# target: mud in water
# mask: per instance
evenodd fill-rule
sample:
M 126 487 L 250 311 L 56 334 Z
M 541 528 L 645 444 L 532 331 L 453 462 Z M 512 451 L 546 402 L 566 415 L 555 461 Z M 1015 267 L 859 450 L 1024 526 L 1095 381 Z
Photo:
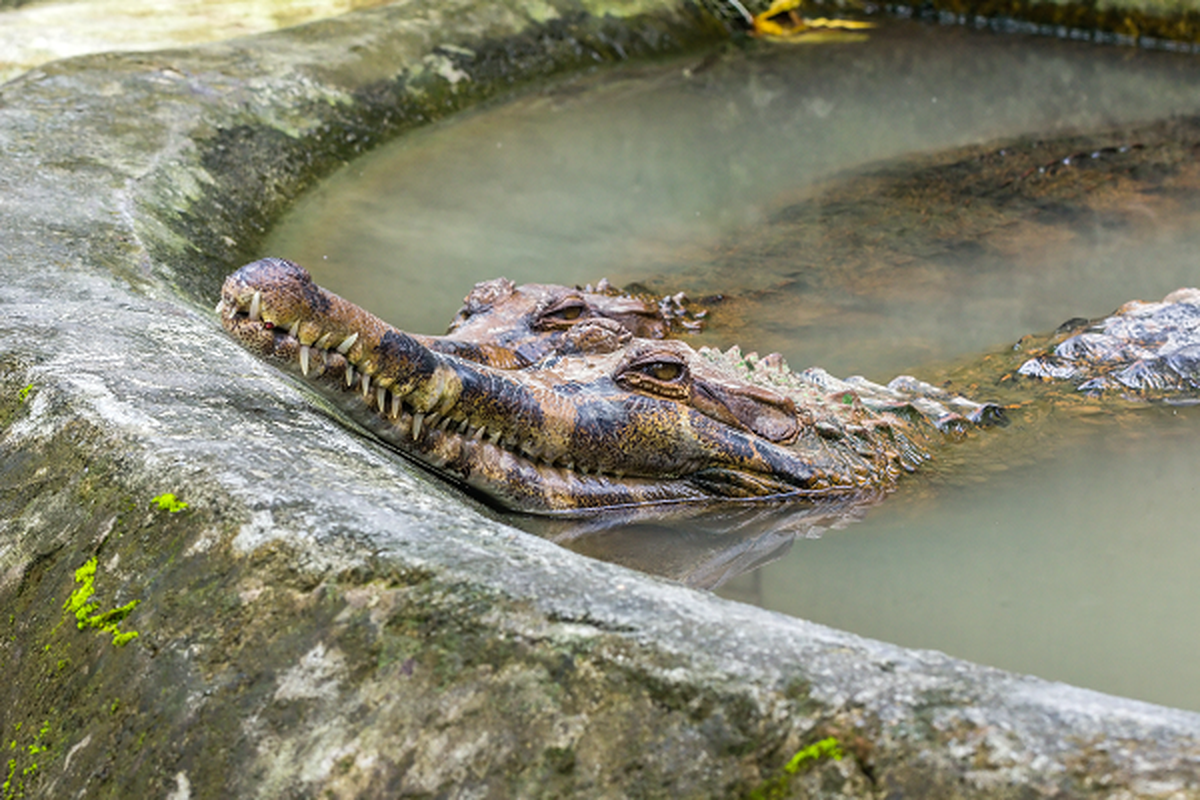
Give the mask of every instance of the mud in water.
M 808 348 L 819 346 L 825 359 L 881 379 L 895 371 L 970 353 L 1077 315 L 1094 318 L 1128 298 L 1154 299 L 1199 277 L 1190 256 L 1200 239 L 1200 116 L 1157 123 L 1130 125 L 1086 135 L 1032 135 L 895 160 L 821 183 L 799 201 L 781 207 L 762 225 L 743 230 L 703 252 L 671 278 L 700 294 L 727 293 L 727 301 L 714 309 L 710 339 L 730 338 L 803 360 Z M 863 341 L 889 341 L 887 350 L 863 352 Z M 741 286 L 739 296 L 721 287 Z
M 581 552 L 867 635 L 1154 701 L 1200 709 L 1200 686 L 1190 668 L 1200 654 L 1200 629 L 1190 611 L 1200 600 L 1196 438 L 1200 417 L 1195 409 L 1107 402 L 995 383 L 1019 336 L 1050 330 L 1068 318 L 1102 316 L 1130 298 L 1154 299 L 1200 280 L 1199 124 L 1200 62 L 1194 57 L 900 24 L 876 32 L 867 44 L 788 48 L 730 47 L 704 58 L 585 77 L 437 126 L 354 163 L 303 200 L 266 249 L 310 266 L 318 281 L 410 331 L 440 333 L 472 283 L 502 275 L 521 281 L 636 283 L 663 292 L 683 290 L 710 309 L 708 330 L 693 342 L 783 354 L 790 363 L 885 381 L 903 371 L 1013 406 L 1009 429 L 978 432 L 937 452 L 935 461 L 877 506 L 678 508 L 671 519 L 605 518 L 590 527 L 504 517 Z

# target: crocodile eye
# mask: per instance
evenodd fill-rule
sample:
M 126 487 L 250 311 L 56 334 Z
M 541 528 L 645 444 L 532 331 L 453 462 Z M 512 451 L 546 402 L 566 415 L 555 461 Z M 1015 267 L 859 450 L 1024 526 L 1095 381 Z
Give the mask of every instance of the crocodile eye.
M 553 316 L 559 319 L 568 320 L 576 320 L 581 316 L 583 309 L 583 305 L 572 305 L 556 311 Z
M 643 359 L 629 363 L 619 370 L 615 377 L 617 382 L 625 388 L 679 400 L 686 399 L 691 390 L 691 378 L 686 363 L 677 359 L 672 354 L 660 352 L 652 354 L 647 353 Z
M 535 328 L 544 330 L 563 329 L 571 327 L 578 321 L 589 317 L 587 304 L 582 297 L 575 295 L 570 295 L 561 298 L 539 311 L 533 324 Z
M 549 310 L 542 315 L 542 320 L 576 321 L 583 315 L 586 306 L 581 302 L 561 306 Z
M 683 365 L 675 362 L 656 361 L 640 366 L 639 369 L 642 373 L 658 381 L 666 383 L 674 382 L 678 380 L 683 376 L 684 370 Z

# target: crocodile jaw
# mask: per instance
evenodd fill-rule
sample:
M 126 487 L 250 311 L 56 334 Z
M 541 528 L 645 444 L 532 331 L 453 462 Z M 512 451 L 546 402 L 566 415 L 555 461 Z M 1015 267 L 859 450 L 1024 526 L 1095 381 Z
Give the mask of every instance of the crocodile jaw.
M 580 515 L 604 509 L 717 500 L 797 499 L 854 495 L 880 488 L 814 468 L 792 452 L 714 421 L 683 405 L 624 392 L 603 381 L 572 397 L 555 392 L 553 381 L 539 380 L 537 373 L 497 370 L 435 351 L 351 303 L 316 286 L 302 268 L 278 259 L 265 259 L 242 268 L 226 280 L 218 310 L 225 328 L 247 348 L 322 391 L 359 423 L 392 446 L 444 476 L 473 488 L 507 508 L 537 514 Z

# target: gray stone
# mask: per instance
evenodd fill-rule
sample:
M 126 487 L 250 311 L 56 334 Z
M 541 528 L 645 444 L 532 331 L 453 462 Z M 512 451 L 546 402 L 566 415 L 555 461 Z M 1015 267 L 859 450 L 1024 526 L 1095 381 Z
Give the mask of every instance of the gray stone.
M 686 2 L 416 0 L 273 34 L 187 50 L 86 57 L 48 65 L 0 88 L 0 619 L 0 731 L 6 744 L 4 797 L 717 796 L 742 794 L 881 797 L 1200 796 L 1200 717 L 880 643 L 728 601 L 578 556 L 496 522 L 487 511 L 341 423 L 321 401 L 252 358 L 224 335 L 211 309 L 222 277 L 251 256 L 279 211 L 322 174 L 386 137 L 541 77 L 609 60 L 679 50 L 723 34 L 715 20 Z M 783 769 L 799 750 L 833 736 L 846 757 L 815 756 Z M 175 512 L 150 501 L 166 492 L 189 504 Z M 95 557 L 95 575 L 76 573 Z

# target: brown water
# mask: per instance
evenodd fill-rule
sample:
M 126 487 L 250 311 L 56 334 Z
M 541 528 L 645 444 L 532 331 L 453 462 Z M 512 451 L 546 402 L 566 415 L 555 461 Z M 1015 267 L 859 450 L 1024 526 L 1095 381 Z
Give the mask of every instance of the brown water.
M 349 165 L 303 200 L 272 236 L 266 251 L 308 265 L 318 281 L 410 331 L 440 333 L 472 283 L 501 275 L 520 281 L 648 281 L 705 293 L 714 277 L 761 304 L 736 329 L 744 347 L 782 352 L 794 366 L 820 364 L 837 374 L 862 373 L 876 380 L 995 347 L 1073 316 L 1100 316 L 1131 297 L 1157 298 L 1182 285 L 1198 284 L 1196 227 L 1170 219 L 1137 228 L 1103 226 L 998 264 L 944 258 L 908 289 L 832 296 L 789 283 L 789 253 L 777 253 L 740 275 L 703 273 L 720 250 L 832 175 L 884 159 L 1035 131 L 1061 132 L 1200 111 L 1200 62 L 1194 57 L 896 23 L 876 33 L 867 44 L 725 50 L 712 56 L 586 76 L 421 131 Z M 570 543 L 578 550 L 661 571 L 683 549 L 722 554 L 707 581 L 775 557 L 780 559 L 725 584 L 724 594 L 868 635 L 1154 701 L 1200 709 L 1200 680 L 1193 676 L 1200 651 L 1200 560 L 1197 419 L 1192 409 L 1156 409 L 1129 414 L 1121 423 L 1103 416 L 1030 422 L 967 444 L 943 471 L 910 483 L 858 523 L 796 542 L 774 522 L 740 520 L 751 544 L 725 547 L 710 520 L 678 520 L 672 528 L 617 530 Z M 708 339 L 723 343 L 719 307 Z

